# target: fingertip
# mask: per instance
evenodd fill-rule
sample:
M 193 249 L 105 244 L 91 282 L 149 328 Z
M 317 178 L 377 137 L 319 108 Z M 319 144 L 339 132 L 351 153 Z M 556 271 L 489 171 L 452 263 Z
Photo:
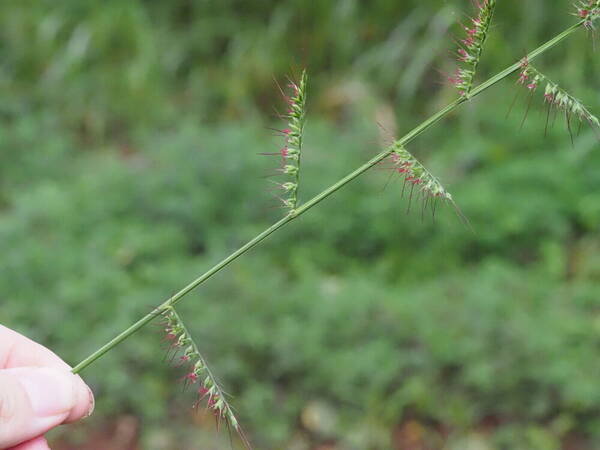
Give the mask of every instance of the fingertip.
M 69 370 L 44 367 L 23 367 L 20 368 L 0 370 L 0 448 L 5 448 L 20 442 L 27 441 L 33 437 L 42 435 L 49 430 L 61 424 L 75 421 L 90 414 L 93 407 L 93 397 L 90 390 L 79 376 L 72 374 Z M 33 441 L 32 445 L 41 446 L 40 442 Z
M 92 391 L 79 375 L 71 375 L 74 379 L 73 383 L 75 392 L 75 401 L 74 406 L 65 421 L 65 423 L 70 423 L 90 416 L 93 412 L 95 405 L 95 399 Z

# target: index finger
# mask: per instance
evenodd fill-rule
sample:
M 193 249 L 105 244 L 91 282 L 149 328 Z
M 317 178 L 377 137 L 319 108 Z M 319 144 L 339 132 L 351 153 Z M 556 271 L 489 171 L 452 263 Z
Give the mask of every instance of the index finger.
M 0 325 L 0 369 L 22 367 L 50 367 L 62 369 L 69 369 L 72 368 L 53 352 L 41 345 L 10 329 Z

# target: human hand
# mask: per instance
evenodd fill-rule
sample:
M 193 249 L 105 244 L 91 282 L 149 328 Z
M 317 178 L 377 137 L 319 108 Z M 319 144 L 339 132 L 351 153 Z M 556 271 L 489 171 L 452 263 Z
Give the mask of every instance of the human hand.
M 79 376 L 71 374 L 69 366 L 50 350 L 11 330 L 0 325 L 0 449 L 27 450 L 49 450 L 48 444 L 43 436 L 45 432 L 59 425 L 69 423 L 90 415 L 94 406 L 94 399 L 91 391 Z

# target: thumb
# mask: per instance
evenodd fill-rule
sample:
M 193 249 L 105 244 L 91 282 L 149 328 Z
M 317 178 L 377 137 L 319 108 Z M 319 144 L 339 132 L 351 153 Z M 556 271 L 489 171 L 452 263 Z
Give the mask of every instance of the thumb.
M 73 421 L 91 414 L 93 407 L 93 398 L 92 393 L 79 376 L 74 375 L 67 369 L 62 369 L 43 367 L 21 367 L 9 369 L 0 370 L 0 448 L 6 448 L 42 435 L 47 431 L 63 423 Z

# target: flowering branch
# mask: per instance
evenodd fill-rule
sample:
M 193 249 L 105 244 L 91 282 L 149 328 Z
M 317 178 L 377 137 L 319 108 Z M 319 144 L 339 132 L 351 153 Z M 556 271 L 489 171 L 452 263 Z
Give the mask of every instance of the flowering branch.
M 184 354 L 195 360 L 193 373 L 208 369 L 198 350 L 174 309 L 175 305 L 190 292 L 238 258 L 256 246 L 272 234 L 315 206 L 353 180 L 387 158 L 391 158 L 398 170 L 405 174 L 405 181 L 419 186 L 423 194 L 452 201 L 452 198 L 438 181 L 411 155 L 405 149 L 406 145 L 468 100 L 480 94 L 502 80 L 523 68 L 522 61 L 518 61 L 476 87 L 465 87 L 464 94 L 424 121 L 377 155 L 326 189 L 298 207 L 296 196 L 290 206 L 288 214 L 262 232 L 197 278 L 82 361 L 72 369 L 73 373 L 79 373 L 103 355 L 114 348 L 157 317 L 161 316 L 167 319 L 168 325 L 175 334 L 191 345 L 184 350 Z M 293 142 L 289 141 L 300 153 L 302 131 L 304 116 L 304 89 L 306 77 L 303 73 L 292 107 L 291 120 L 299 138 Z M 582 26 L 587 26 L 590 17 L 586 16 L 578 22 L 545 43 L 527 55 L 527 62 L 532 60 L 564 40 Z M 215 381 L 211 376 L 205 389 L 213 388 L 213 398 L 218 398 L 212 409 L 222 416 L 229 418 L 230 423 L 235 423 L 229 415 L 231 411 Z M 487 1 L 482 4 L 481 8 L 493 8 L 494 1 Z M 295 178 L 296 187 L 293 194 L 296 195 L 298 178 Z M 484 37 L 479 42 L 483 45 Z M 298 112 L 293 108 L 298 105 Z
M 593 22 L 600 17 L 600 0 L 590 0 L 586 1 L 580 1 L 578 5 L 576 5 L 577 11 L 576 16 L 583 20 L 584 22 L 583 24 L 585 28 L 589 30 L 593 30 L 594 26 Z
M 197 278 L 191 282 L 175 294 L 83 360 L 72 369 L 72 373 L 79 373 L 99 358 L 170 308 L 176 304 L 190 292 L 242 255 L 257 245 L 272 234 L 319 203 L 356 178 L 391 155 L 397 147 L 406 145 L 433 125 L 450 113 L 467 100 L 465 97 L 460 97 L 414 128 L 392 145 L 334 184 L 300 206 L 262 232 Z M 572 34 L 585 24 L 582 20 L 554 37 L 527 55 L 529 61 L 550 49 Z M 518 61 L 476 87 L 472 89 L 470 96 L 475 97 L 521 68 L 521 61 Z
M 284 117 L 288 119 L 287 127 L 281 131 L 285 138 L 285 142 L 280 152 L 274 153 L 263 153 L 263 155 L 280 155 L 282 159 L 282 168 L 277 171 L 283 175 L 287 175 L 290 179 L 283 183 L 276 183 L 278 186 L 288 197 L 280 199 L 284 207 L 292 211 L 298 206 L 298 195 L 300 168 L 300 163 L 302 148 L 302 143 L 305 119 L 305 110 L 307 75 L 305 69 L 301 75 L 299 83 L 289 82 L 288 87 L 293 90 L 291 96 L 284 96 L 288 106 L 287 114 Z
M 464 218 L 458 207 L 454 202 L 451 195 L 442 185 L 437 178 L 430 173 L 405 147 L 397 143 L 391 145 L 391 152 L 388 159 L 393 163 L 392 170 L 392 176 L 396 173 L 401 175 L 404 179 L 401 195 L 404 198 L 405 191 L 409 191 L 409 196 L 408 211 L 410 211 L 412 200 L 416 190 L 416 196 L 421 197 L 422 203 L 421 215 L 422 217 L 430 200 L 432 212 L 435 217 L 435 206 L 438 199 L 452 204 L 459 215 L 459 217 Z
M 569 131 L 572 137 L 570 122 L 572 116 L 576 117 L 580 122 L 586 120 L 595 131 L 600 131 L 600 121 L 585 107 L 581 101 L 571 95 L 529 63 L 528 59 L 524 58 L 521 63 L 521 69 L 517 83 L 524 85 L 530 91 L 531 95 L 541 86 L 545 84 L 544 99 L 548 106 L 548 115 L 551 107 L 555 107 L 564 111 Z
M 464 67 L 457 69 L 455 76 L 449 77 L 449 81 L 456 86 L 462 96 L 468 97 L 473 86 L 473 82 L 492 20 L 496 4 L 496 0 L 477 0 L 476 5 L 478 12 L 477 17 L 471 19 L 471 24 L 463 27 L 467 35 L 460 41 L 460 45 L 457 51 L 459 62 L 463 63 Z
M 182 352 L 179 358 L 181 364 L 190 368 L 184 379 L 185 385 L 200 385 L 197 390 L 198 396 L 197 407 L 206 398 L 206 407 L 214 413 L 217 421 L 223 420 L 237 432 L 246 448 L 251 447 L 232 410 L 221 387 L 210 370 L 197 345 L 180 316 L 173 306 L 164 309 L 163 315 L 165 323 L 165 332 L 168 341 L 172 342 L 172 347 Z

